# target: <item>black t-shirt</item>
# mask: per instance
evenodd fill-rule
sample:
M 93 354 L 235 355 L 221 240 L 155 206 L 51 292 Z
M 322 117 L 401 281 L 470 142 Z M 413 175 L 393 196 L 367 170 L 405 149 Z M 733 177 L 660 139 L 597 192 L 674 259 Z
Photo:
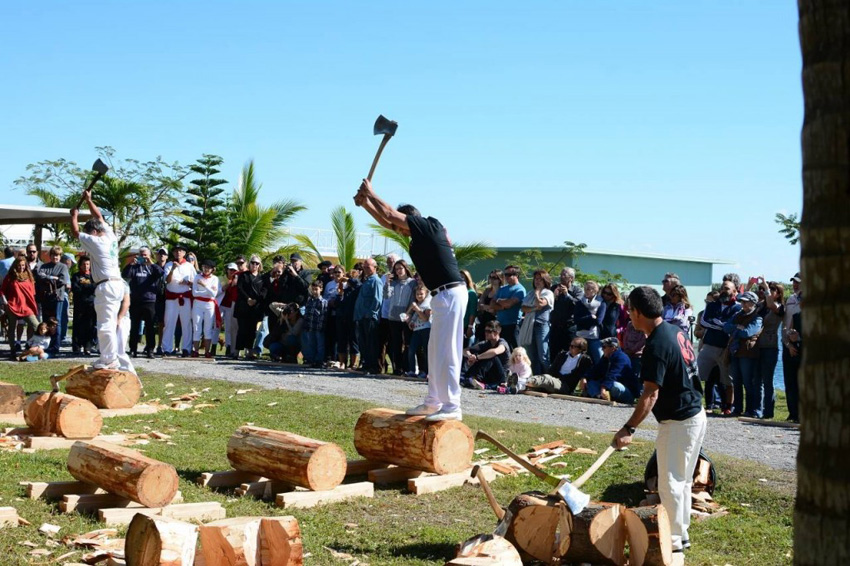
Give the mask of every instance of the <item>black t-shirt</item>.
M 406 221 L 411 233 L 411 241 L 409 251 L 411 259 L 415 265 L 417 271 L 428 289 L 435 289 L 445 284 L 463 281 L 454 253 L 445 228 L 439 221 L 431 217 L 414 216 L 408 215 Z
M 494 345 L 488 340 L 484 340 L 475 344 L 469 348 L 469 352 L 473 354 L 478 355 L 489 350 L 497 348 L 499 345 L 504 346 L 504 351 L 496 356 L 505 368 L 507 368 L 509 362 L 511 350 L 509 344 L 504 340 L 506 339 L 500 337 L 497 343 Z
M 696 367 L 696 357 L 690 342 L 683 332 L 677 327 L 665 321 L 655 328 L 647 338 L 641 361 L 641 379 L 645 382 L 655 382 L 659 387 L 659 395 L 652 411 L 658 421 L 671 420 L 681 421 L 690 418 L 702 410 L 702 386 L 699 380 Z

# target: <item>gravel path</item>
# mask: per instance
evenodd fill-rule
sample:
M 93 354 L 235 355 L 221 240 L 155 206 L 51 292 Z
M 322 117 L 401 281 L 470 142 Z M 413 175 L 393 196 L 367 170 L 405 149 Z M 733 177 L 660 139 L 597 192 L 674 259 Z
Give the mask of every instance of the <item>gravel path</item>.
M 303 370 L 288 366 L 242 362 L 220 362 L 216 363 L 162 359 L 151 360 L 139 358 L 134 361 L 140 370 L 191 377 L 211 378 L 271 388 L 289 389 L 309 393 L 335 395 L 372 401 L 381 406 L 404 408 L 420 403 L 426 391 L 425 382 L 413 382 L 347 373 L 307 369 Z M 616 407 L 520 395 L 501 395 L 464 389 L 462 404 L 464 413 L 516 421 L 571 427 L 585 431 L 604 433 L 618 429 L 625 423 L 632 411 L 631 407 Z M 707 451 L 755 461 L 782 470 L 795 471 L 800 430 L 742 423 L 736 419 L 710 418 L 704 447 Z M 657 423 L 651 415 L 638 430 L 636 437 L 654 441 Z

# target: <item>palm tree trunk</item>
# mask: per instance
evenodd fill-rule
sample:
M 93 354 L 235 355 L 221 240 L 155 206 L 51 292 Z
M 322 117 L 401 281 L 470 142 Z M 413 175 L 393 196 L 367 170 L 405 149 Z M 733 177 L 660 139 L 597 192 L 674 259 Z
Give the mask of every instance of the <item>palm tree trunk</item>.
M 824 566 L 850 563 L 850 294 L 847 289 L 850 278 L 850 104 L 850 4 L 845 0 L 799 0 L 799 27 L 803 61 L 803 87 L 805 99 L 805 116 L 802 134 L 804 202 L 801 226 L 803 297 L 804 301 L 803 326 L 804 353 L 800 381 L 801 439 L 797 462 L 798 486 L 794 517 L 794 564 Z

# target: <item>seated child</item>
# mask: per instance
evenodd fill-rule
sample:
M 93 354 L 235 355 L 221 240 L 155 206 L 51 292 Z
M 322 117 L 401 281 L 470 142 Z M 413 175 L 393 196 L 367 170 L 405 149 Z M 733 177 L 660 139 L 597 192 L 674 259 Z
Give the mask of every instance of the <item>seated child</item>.
M 50 346 L 51 336 L 56 334 L 57 324 L 53 321 L 39 323 L 33 336 L 27 341 L 25 349 L 18 355 L 18 361 L 36 361 L 46 359 L 49 357 L 45 350 Z
M 509 365 L 508 392 L 513 394 L 521 392 L 526 389 L 528 380 L 532 375 L 531 363 L 525 347 L 517 347 L 511 353 L 509 361 Z

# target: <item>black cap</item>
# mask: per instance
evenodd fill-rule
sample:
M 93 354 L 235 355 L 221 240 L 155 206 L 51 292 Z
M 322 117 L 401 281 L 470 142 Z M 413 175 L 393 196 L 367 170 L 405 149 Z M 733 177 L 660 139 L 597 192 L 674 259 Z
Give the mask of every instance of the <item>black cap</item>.
M 206 259 L 201 262 L 201 266 L 204 267 L 216 268 L 216 263 L 214 260 L 210 259 Z
M 188 251 L 188 249 L 184 244 L 180 243 L 177 243 L 172 246 L 172 251 L 176 250 L 181 249 L 184 251 Z
M 790 281 L 794 282 L 798 282 L 798 283 L 802 281 L 801 279 L 800 272 L 797 272 L 795 275 L 790 278 Z
M 319 263 L 318 263 L 317 267 L 320 268 L 326 267 L 330 267 L 333 265 L 332 262 L 325 260 L 324 260 Z
M 296 253 L 292 253 L 289 259 L 291 260 L 289 261 L 294 261 L 298 260 L 299 261 L 303 261 L 303 259 L 299 253 L 295 252 Z

